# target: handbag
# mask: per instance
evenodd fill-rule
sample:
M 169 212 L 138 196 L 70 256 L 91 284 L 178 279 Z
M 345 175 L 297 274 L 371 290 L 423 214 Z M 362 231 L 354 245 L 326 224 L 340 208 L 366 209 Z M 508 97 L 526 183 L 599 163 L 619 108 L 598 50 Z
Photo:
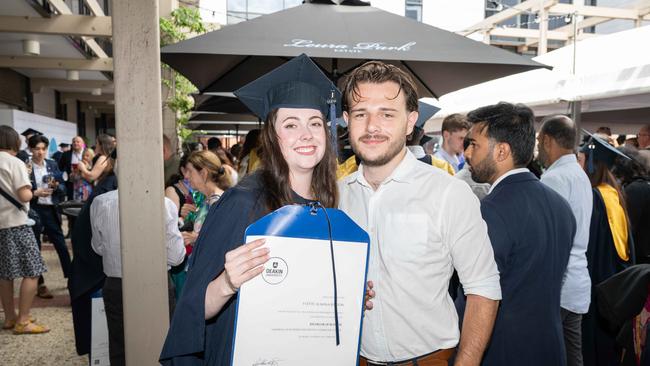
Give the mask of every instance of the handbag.
M 27 209 L 27 207 L 19 202 L 13 197 L 3 189 L 0 186 L 0 194 L 4 197 L 15 206 L 18 210 L 22 211 L 26 211 L 28 215 L 28 218 L 34 221 L 34 224 L 28 226 L 40 226 L 40 218 L 36 212 L 32 209 Z

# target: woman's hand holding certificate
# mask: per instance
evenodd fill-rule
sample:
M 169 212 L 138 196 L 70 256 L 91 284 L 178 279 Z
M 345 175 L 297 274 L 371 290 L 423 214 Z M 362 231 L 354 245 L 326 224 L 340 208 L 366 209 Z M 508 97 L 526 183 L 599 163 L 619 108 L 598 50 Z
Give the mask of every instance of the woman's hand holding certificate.
M 269 249 L 260 247 L 265 244 L 265 239 L 258 239 L 228 252 L 226 256 L 225 269 L 219 276 L 208 285 L 205 300 L 205 318 L 209 319 L 216 315 L 222 307 L 225 302 L 238 291 L 243 283 L 261 274 L 264 269 L 262 265 L 269 259 Z

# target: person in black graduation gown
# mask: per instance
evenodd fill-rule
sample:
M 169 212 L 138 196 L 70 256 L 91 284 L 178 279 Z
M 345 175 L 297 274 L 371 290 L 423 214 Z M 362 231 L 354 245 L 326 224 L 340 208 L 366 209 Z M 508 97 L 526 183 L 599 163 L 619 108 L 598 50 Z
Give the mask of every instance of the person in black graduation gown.
M 620 180 L 622 187 L 623 185 L 626 201 L 626 206 L 631 228 L 632 235 L 634 240 L 635 259 L 637 264 L 644 263 L 650 264 L 650 226 L 647 224 L 650 223 L 650 176 L 643 163 L 643 158 L 637 149 L 625 146 L 617 149 L 627 155 L 630 159 L 620 157 L 616 158 L 612 171 L 615 177 Z
M 588 314 L 583 315 L 582 332 L 583 359 L 585 365 L 601 366 L 620 365 L 621 349 L 616 343 L 615 338 L 616 334 L 609 329 L 598 312 L 598 303 L 596 295 L 595 286 L 628 267 L 634 263 L 634 248 L 626 211 L 624 198 L 619 185 L 610 170 L 617 157 L 628 158 L 602 139 L 585 131 L 590 137 L 589 141 L 580 149 L 580 153 L 585 154 L 585 164 L 584 168 L 591 182 L 593 189 L 593 208 L 590 226 L 590 234 L 587 252 L 588 269 L 592 283 L 592 296 Z
M 71 235 L 71 239 L 73 251 L 73 258 L 71 268 L 71 274 L 68 280 L 68 288 L 70 293 L 76 350 L 79 355 L 89 354 L 91 347 L 91 324 L 92 294 L 103 287 L 105 277 L 101 257 L 94 252 L 91 246 L 92 235 L 90 221 L 90 207 L 95 197 L 104 193 L 117 189 L 117 177 L 111 172 L 117 157 L 115 149 L 107 166 L 106 176 L 99 180 L 92 193 L 78 214 Z
M 27 128 L 29 129 L 24 130 L 21 134 L 25 139 L 26 144 L 32 136 L 39 135 L 43 135 L 43 133 L 39 131 L 35 130 L 31 128 Z M 27 163 L 31 156 L 31 153 L 29 147 L 19 151 L 16 156 L 18 158 L 24 162 Z
M 261 273 L 261 266 L 268 258 L 268 250 L 259 248 L 264 243 L 259 240 L 243 245 L 245 228 L 269 212 L 287 204 L 317 200 L 327 207 L 336 207 L 337 195 L 335 176 L 335 159 L 327 129 L 325 118 L 330 107 L 327 101 L 340 100 L 341 95 L 334 85 L 306 55 L 301 55 L 238 90 L 234 93 L 249 109 L 266 122 L 261 135 L 262 147 L 262 168 L 226 192 L 210 210 L 193 250 L 188 275 L 183 292 L 178 302 L 159 361 L 164 365 L 229 365 L 231 361 L 237 291 L 242 283 Z
M 648 285 L 650 281 L 650 264 L 638 264 L 629 267 L 599 284 L 597 288 L 597 296 L 599 303 L 599 313 L 615 333 L 618 344 L 625 349 L 624 355 L 620 366 L 650 366 L 650 328 L 647 324 L 648 301 L 650 301 Z

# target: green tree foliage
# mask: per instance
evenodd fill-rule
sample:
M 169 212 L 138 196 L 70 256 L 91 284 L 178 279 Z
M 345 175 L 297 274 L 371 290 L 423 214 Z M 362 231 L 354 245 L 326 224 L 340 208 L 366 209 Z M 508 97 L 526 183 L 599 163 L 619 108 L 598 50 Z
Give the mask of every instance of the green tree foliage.
M 177 132 L 182 141 L 190 139 L 195 131 L 191 130 L 186 127 L 194 104 L 191 94 L 197 92 L 197 89 L 190 81 L 164 63 L 162 65 L 162 75 L 161 79 L 163 84 L 168 87 L 171 92 L 168 97 L 164 102 L 166 107 L 170 108 L 176 115 L 177 128 Z M 206 28 L 202 22 L 198 9 L 187 7 L 181 7 L 174 10 L 169 17 L 160 17 L 160 43 L 161 47 L 184 40 L 191 34 L 200 34 L 206 32 Z

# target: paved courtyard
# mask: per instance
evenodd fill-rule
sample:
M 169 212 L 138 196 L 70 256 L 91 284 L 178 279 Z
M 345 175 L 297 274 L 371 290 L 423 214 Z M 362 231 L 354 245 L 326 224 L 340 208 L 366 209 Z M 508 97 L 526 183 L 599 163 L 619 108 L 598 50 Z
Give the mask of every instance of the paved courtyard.
M 0 364 L 4 366 L 22 366 L 51 365 L 80 366 L 89 364 L 87 356 L 78 356 L 75 350 L 73 329 L 69 295 L 66 286 L 66 281 L 63 276 L 56 252 L 51 244 L 44 242 L 42 253 L 49 270 L 44 276 L 46 284 L 55 298 L 47 300 L 36 297 L 33 305 L 32 314 L 38 322 L 47 325 L 52 329 L 49 333 L 37 335 L 14 335 L 11 330 L 0 330 Z M 16 292 L 16 307 L 17 305 L 17 291 L 20 284 L 19 279 L 14 285 Z M 4 311 L 0 311 L 0 319 L 4 319 Z

